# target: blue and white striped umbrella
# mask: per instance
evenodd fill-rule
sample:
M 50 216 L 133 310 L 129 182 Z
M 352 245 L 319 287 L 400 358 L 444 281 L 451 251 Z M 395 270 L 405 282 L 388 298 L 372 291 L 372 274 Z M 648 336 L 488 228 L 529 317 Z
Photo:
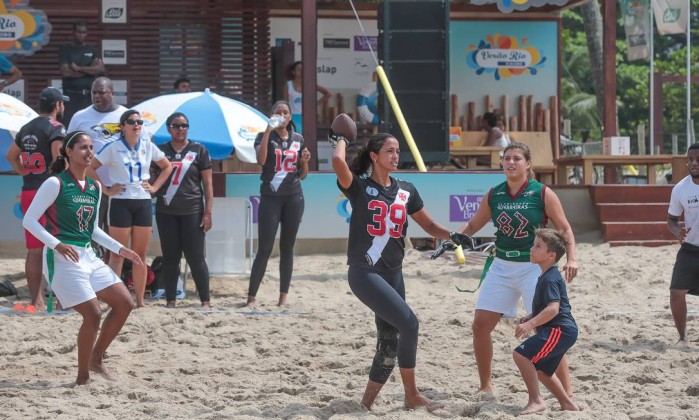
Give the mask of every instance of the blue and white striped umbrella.
M 5 154 L 12 143 L 16 134 L 22 127 L 33 119 L 39 115 L 27 105 L 14 97 L 0 92 L 0 172 L 13 171 L 11 164 L 6 159 Z
M 256 161 L 254 146 L 254 139 L 259 132 L 264 131 L 268 123 L 268 118 L 264 114 L 241 102 L 213 93 L 207 89 L 202 92 L 180 93 L 162 95 L 145 101 L 132 107 L 140 112 L 145 122 L 144 127 L 155 143 L 160 144 L 170 141 L 171 137 L 165 124 L 167 117 L 176 112 L 185 113 L 190 125 L 188 139 L 202 143 L 207 147 L 213 159 L 227 159 L 233 151 L 241 161 L 252 163 Z

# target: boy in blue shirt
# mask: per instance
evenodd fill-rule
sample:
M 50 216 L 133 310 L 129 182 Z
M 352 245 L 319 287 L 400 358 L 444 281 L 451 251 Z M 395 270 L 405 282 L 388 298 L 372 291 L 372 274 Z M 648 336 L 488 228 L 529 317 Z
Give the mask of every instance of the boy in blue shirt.
M 520 320 L 515 332 L 516 338 L 523 339 L 532 331 L 536 330 L 535 334 L 527 339 L 513 351 L 513 358 L 520 371 L 528 391 L 529 399 L 521 414 L 530 414 L 545 411 L 547 407 L 539 391 L 538 379 L 547 387 L 558 400 L 562 410 L 575 411 L 580 410 L 566 392 L 560 381 L 554 374 L 569 348 L 575 343 L 578 333 L 577 325 L 572 315 L 564 281 L 556 265 L 560 258 L 565 254 L 567 241 L 564 235 L 557 231 L 545 228 L 536 230 L 534 243 L 530 251 L 530 261 L 540 266 L 542 273 L 537 282 L 532 307 L 533 312 Z

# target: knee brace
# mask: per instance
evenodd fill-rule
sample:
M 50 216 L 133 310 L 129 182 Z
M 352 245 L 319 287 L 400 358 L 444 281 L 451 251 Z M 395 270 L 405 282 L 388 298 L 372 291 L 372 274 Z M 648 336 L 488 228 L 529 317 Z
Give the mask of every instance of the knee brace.
M 398 339 L 398 332 L 394 330 L 390 331 L 382 330 L 377 331 L 377 342 L 376 351 L 370 373 L 370 380 L 383 384 L 388 380 L 395 366 L 396 362 Z

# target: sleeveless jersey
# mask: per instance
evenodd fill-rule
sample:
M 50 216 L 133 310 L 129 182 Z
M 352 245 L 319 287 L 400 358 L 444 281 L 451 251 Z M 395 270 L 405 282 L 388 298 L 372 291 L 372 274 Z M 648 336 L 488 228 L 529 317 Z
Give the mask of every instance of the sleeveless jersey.
M 54 141 L 62 141 L 66 134 L 65 127 L 59 122 L 49 117 L 41 116 L 35 118 L 23 126 L 17 134 L 15 138 L 15 143 L 21 150 L 20 156 L 23 167 L 23 183 L 22 190 L 37 190 L 44 181 L 50 177 L 49 169 L 53 160 L 51 146 Z
M 205 146 L 200 143 L 189 141 L 186 147 L 179 154 L 174 150 L 171 142 L 158 145 L 170 162 L 174 170 L 169 178 L 157 194 L 156 212 L 162 214 L 181 215 L 197 214 L 203 212 L 203 185 L 200 171 L 213 168 L 209 153 Z M 160 173 L 160 168 L 155 165 L 151 165 L 156 167 L 156 173 Z
M 86 177 L 84 189 L 68 170 L 56 175 L 60 182 L 60 190 L 55 202 L 46 210 L 47 224 L 47 230 L 62 242 L 77 245 L 84 245 L 90 243 L 98 213 L 98 205 L 101 192 L 99 186 L 93 179 Z
M 507 182 L 498 185 L 489 191 L 488 202 L 491 209 L 491 217 L 496 228 L 496 246 L 499 251 L 497 256 L 510 261 L 529 262 L 529 252 L 535 237 L 534 232 L 537 228 L 546 226 L 547 222 L 544 206 L 544 195 L 546 191 L 546 186 L 534 180 L 528 180 L 517 193 L 511 196 L 507 186 Z M 515 251 L 526 252 L 526 255 L 512 256 L 504 256 L 503 251 Z
M 368 177 L 358 177 L 354 174 L 352 183 L 348 189 L 344 189 L 338 185 L 348 199 L 352 207 L 348 247 L 348 265 L 371 268 L 380 271 L 387 271 L 401 268 L 404 255 L 405 244 L 404 239 L 407 233 L 408 223 L 408 215 L 415 213 L 423 208 L 423 202 L 414 186 L 409 182 L 391 178 L 391 184 L 388 188 L 378 184 Z
M 271 131 L 269 139 L 267 158 L 262 169 L 262 173 L 260 178 L 262 181 L 260 191 L 262 195 L 289 195 L 301 192 L 301 187 L 299 175 L 299 167 L 298 162 L 302 151 L 305 147 L 305 143 L 303 138 L 300 134 L 290 131 L 288 140 L 283 140 L 275 131 Z M 263 133 L 258 133 L 254 144 L 255 148 L 261 143 Z
M 291 114 L 302 114 L 302 93 L 297 91 L 296 91 L 293 80 L 289 80 L 287 84 L 288 102 L 290 106 L 290 110 Z

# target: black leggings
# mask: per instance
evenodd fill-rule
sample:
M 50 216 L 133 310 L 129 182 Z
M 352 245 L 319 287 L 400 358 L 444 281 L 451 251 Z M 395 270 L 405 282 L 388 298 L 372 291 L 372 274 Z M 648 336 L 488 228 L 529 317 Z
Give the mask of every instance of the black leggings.
M 350 266 L 348 272 L 349 286 L 358 299 L 374 312 L 377 329 L 377 346 L 369 377 L 371 381 L 383 384 L 387 381 L 395 365 L 397 357 L 399 368 L 415 368 L 419 326 L 419 322 L 415 315 L 405 301 L 405 286 L 401 269 L 385 272 L 379 272 L 363 267 Z
M 205 234 L 200 226 L 202 219 L 202 213 L 187 215 L 156 214 L 156 219 L 163 257 L 163 279 L 165 287 L 167 301 L 176 301 L 177 284 L 180 273 L 180 262 L 183 251 L 186 260 L 189 265 L 201 301 L 206 302 L 210 300 L 209 293 L 209 272 L 204 253 L 205 243 Z
M 281 196 L 262 195 L 259 206 L 258 217 L 258 250 L 252 266 L 248 292 L 248 296 L 256 296 L 267 266 L 268 260 L 272 252 L 278 227 L 281 223 L 280 244 L 280 293 L 288 293 L 293 269 L 293 250 L 304 209 L 304 198 L 302 192 L 297 194 Z

